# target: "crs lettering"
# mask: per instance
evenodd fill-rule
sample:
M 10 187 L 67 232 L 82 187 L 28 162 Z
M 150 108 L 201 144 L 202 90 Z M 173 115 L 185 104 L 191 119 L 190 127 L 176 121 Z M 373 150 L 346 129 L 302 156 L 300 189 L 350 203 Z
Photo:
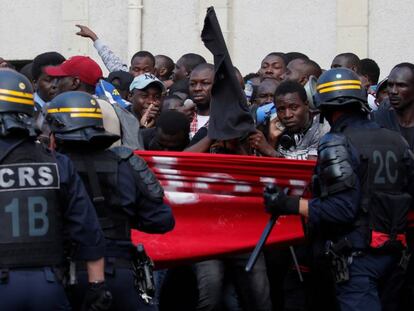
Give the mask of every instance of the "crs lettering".
M 59 175 L 56 163 L 20 163 L 16 164 L 10 164 L 0 165 L 0 192 L 8 191 L 23 190 L 46 189 L 59 189 Z

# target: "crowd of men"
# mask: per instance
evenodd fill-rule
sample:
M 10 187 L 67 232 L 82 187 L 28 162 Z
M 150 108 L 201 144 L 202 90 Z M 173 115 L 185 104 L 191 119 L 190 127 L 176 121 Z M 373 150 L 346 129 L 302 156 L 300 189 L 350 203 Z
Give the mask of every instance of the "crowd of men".
M 379 81 L 380 69 L 373 59 L 361 59 L 353 53 L 343 53 L 334 57 L 331 64 L 318 64 L 303 53 L 271 52 L 260 61 L 256 73 L 242 73 L 234 67 L 234 73 L 244 92 L 256 129 L 245 136 L 230 140 L 214 140 L 209 137 L 210 108 L 216 68 L 197 53 L 185 54 L 175 61 L 166 55 L 154 55 L 147 51 L 138 51 L 127 66 L 88 26 L 78 25 L 77 35 L 90 39 L 109 72 L 106 78 L 97 63 L 87 56 L 73 56 L 67 59 L 57 52 L 44 52 L 18 71 L 9 62 L 0 58 L 0 161 L 1 235 L 0 242 L 0 305 L 2 310 L 195 310 L 406 310 L 412 309 L 414 293 L 414 277 L 411 257 L 413 233 L 407 228 L 407 216 L 411 203 L 414 157 L 414 64 L 402 63 L 395 66 L 383 81 Z M 163 233 L 174 229 L 174 218 L 170 207 L 163 202 L 163 190 L 143 160 L 131 154 L 136 149 L 145 150 L 236 154 L 317 161 L 313 183 L 313 199 L 307 200 L 293 196 L 274 186 L 269 186 L 264 193 L 266 212 L 276 215 L 302 215 L 307 234 L 306 242 L 291 249 L 264 250 L 251 272 L 246 272 L 244 268 L 250 254 L 232 255 L 156 272 L 154 297 L 148 294 L 150 284 L 139 287 L 139 276 L 133 266 L 137 255 L 131 244 L 130 230 L 134 228 L 150 233 Z M 70 278 L 60 267 L 64 258 L 70 258 Z M 64 293 L 62 283 L 70 284 Z M 70 239 L 70 247 L 62 244 Z

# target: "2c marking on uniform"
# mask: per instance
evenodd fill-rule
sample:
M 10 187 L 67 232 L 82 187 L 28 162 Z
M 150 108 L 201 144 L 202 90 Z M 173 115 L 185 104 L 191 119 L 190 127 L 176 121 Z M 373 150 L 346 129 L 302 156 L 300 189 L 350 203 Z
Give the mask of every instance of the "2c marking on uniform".
M 389 183 L 394 184 L 396 183 L 398 176 L 398 170 L 396 166 L 393 170 L 393 175 L 391 169 L 391 161 L 397 164 L 397 157 L 393 151 L 388 150 L 385 155 L 385 161 L 383 155 L 380 151 L 376 150 L 373 153 L 373 163 L 377 165 L 377 169 L 375 174 L 374 181 L 375 184 L 386 184 L 386 178 Z

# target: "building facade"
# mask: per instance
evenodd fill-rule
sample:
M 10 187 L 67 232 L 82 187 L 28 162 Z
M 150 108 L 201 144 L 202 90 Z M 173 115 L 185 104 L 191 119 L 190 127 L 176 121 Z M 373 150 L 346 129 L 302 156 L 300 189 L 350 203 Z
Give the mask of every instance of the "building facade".
M 68 57 L 72 55 L 88 55 L 101 62 L 90 40 L 74 35 L 77 31 L 75 24 L 86 24 L 128 64 L 133 53 L 139 50 L 147 50 L 155 54 L 165 54 L 176 60 L 184 53 L 193 52 L 201 54 L 212 62 L 212 58 L 201 42 L 200 35 L 206 10 L 211 4 L 215 7 L 233 62 L 244 74 L 257 71 L 261 60 L 267 53 L 275 51 L 289 52 L 294 51 L 303 52 L 316 61 L 324 68 L 329 68 L 331 61 L 336 54 L 343 52 L 353 52 L 362 58 L 368 57 L 377 61 L 381 68 L 381 77 L 386 76 L 394 64 L 404 61 L 414 62 L 414 32 L 410 31 L 414 25 L 414 2 L 409 0 L 30 0 L 0 0 L 3 8 L 0 12 L 1 23 L 0 34 L 2 45 L 0 56 L 8 60 L 28 60 L 45 51 L 57 51 Z

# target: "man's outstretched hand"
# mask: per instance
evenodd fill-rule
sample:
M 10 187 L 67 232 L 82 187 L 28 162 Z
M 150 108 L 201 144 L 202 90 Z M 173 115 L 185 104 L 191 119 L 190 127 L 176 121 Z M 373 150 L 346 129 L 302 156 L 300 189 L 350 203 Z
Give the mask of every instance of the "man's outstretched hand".
M 98 37 L 89 27 L 82 25 L 77 24 L 76 27 L 77 27 L 81 30 L 75 34 L 86 38 L 90 38 L 92 41 L 96 41 L 98 38 Z

